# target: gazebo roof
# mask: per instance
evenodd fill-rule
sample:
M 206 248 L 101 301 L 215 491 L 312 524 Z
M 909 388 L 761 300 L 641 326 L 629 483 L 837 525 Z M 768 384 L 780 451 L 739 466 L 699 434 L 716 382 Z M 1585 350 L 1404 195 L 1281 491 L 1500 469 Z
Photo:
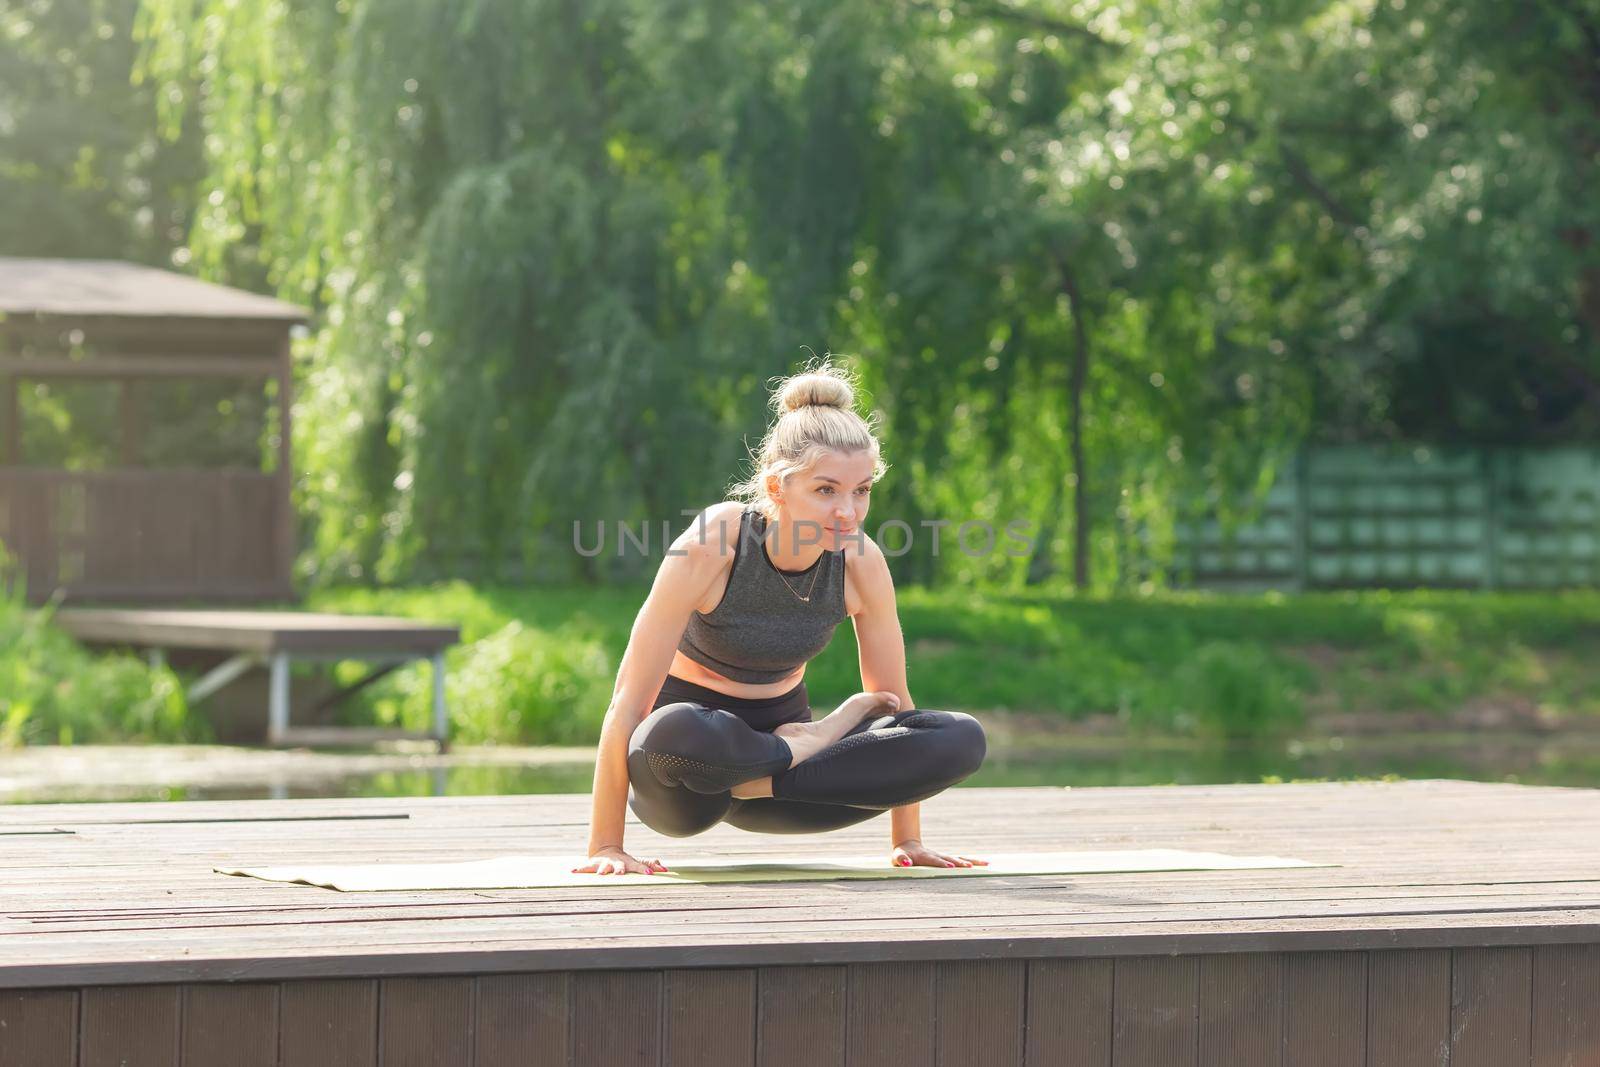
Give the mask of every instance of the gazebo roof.
M 201 281 L 179 273 L 118 261 L 0 257 L 0 314 L 41 315 L 81 318 L 97 317 L 273 321 L 288 324 L 306 321 L 309 312 L 296 305 L 250 292 Z

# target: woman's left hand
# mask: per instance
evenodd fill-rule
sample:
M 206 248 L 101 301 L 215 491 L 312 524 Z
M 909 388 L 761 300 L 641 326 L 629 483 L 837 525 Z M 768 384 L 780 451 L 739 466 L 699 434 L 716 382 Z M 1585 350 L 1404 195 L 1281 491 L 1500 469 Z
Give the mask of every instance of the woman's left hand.
M 988 864 L 987 860 L 944 854 L 928 848 L 919 841 L 911 840 L 902 843 L 894 848 L 891 858 L 892 865 L 899 867 L 917 866 L 948 867 L 969 867 Z

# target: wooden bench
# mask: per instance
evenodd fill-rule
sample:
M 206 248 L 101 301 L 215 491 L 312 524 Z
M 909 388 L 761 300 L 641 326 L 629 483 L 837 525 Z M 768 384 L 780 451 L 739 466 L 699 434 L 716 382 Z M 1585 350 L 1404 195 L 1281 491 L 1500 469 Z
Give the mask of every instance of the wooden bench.
M 80 641 L 90 644 L 126 646 L 145 650 L 152 663 L 163 663 L 167 649 L 216 650 L 230 655 L 186 691 L 189 701 L 202 701 L 252 668 L 263 665 L 269 672 L 268 743 L 274 745 L 360 744 L 378 740 L 433 739 L 443 751 L 448 745 L 448 719 L 444 688 L 444 649 L 460 640 L 459 627 L 379 616 L 240 610 L 139 610 L 82 608 L 57 610 L 53 622 Z M 359 660 L 376 665 L 366 676 L 319 702 L 318 711 L 336 705 L 405 663 L 422 658 L 432 661 L 433 723 L 429 733 L 377 728 L 309 727 L 291 728 L 290 668 L 293 661 Z

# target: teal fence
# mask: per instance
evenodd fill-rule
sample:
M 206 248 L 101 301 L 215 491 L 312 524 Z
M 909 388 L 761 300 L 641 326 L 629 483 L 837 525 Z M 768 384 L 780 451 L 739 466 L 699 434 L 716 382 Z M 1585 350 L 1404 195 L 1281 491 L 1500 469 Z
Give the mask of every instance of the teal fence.
M 1376 587 L 1547 588 L 1600 585 L 1600 448 L 1446 450 L 1426 447 L 1319 446 L 1302 451 L 1273 486 L 1254 517 L 1227 531 L 1215 517 L 1178 524 L 1174 574 L 1179 583 L 1202 587 L 1317 589 Z

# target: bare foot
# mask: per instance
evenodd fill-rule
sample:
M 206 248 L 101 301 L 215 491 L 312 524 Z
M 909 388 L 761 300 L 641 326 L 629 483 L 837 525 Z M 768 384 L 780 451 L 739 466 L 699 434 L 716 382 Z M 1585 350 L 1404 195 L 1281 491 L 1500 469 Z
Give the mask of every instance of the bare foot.
M 730 792 L 735 799 L 754 799 L 772 796 L 772 778 L 768 776 L 735 785 Z
M 898 709 L 899 699 L 894 693 L 886 691 L 857 693 L 839 705 L 831 714 L 816 722 L 783 724 L 772 731 L 787 742 L 793 754 L 792 768 L 842 738 L 865 719 L 873 715 L 894 713 Z

